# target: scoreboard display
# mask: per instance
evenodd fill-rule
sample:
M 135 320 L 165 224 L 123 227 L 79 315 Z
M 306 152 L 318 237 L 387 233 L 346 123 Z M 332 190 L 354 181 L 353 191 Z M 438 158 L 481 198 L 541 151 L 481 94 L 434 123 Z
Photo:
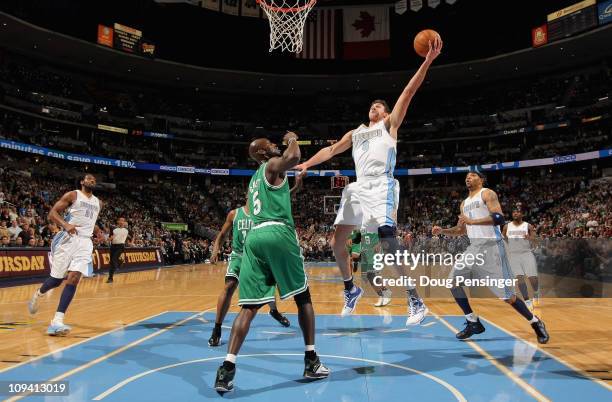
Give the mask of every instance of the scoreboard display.
M 548 41 L 550 42 L 568 37 L 595 27 L 598 25 L 598 14 L 596 0 L 585 0 L 564 9 L 555 12 L 548 15 Z
M 100 24 L 98 27 L 98 32 L 97 43 L 106 46 L 129 53 L 151 57 L 155 57 L 155 45 L 149 41 L 143 39 L 142 31 L 131 27 L 116 23 L 111 27 L 105 26 Z
M 115 49 L 121 50 L 130 53 L 138 53 L 139 46 L 142 39 L 142 31 L 123 25 L 116 23 L 114 25 L 114 37 L 113 44 Z

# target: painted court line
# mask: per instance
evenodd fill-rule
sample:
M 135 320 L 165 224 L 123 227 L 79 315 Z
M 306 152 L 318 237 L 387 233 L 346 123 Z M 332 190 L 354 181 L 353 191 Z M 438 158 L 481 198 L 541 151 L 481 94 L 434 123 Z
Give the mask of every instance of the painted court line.
M 582 370 L 567 362 L 561 358 L 552 354 L 546 350 L 531 342 L 523 339 L 519 337 L 510 331 L 481 316 L 483 318 L 491 325 L 506 333 L 517 339 L 521 340 L 542 353 L 552 358 L 560 363 L 565 365 L 572 370 L 580 374 L 586 378 L 597 383 L 605 388 L 609 391 L 612 391 L 612 386 L 601 380 L 590 375 L 586 371 Z
M 344 356 L 321 354 L 320 357 L 342 359 L 356 361 L 387 366 L 414 373 L 425 377 L 437 383 L 448 390 L 459 402 L 467 402 L 467 400 L 459 390 L 447 382 L 437 377 L 413 368 L 392 363 L 361 358 Z M 220 360 L 225 358 L 225 356 L 216 356 L 177 363 L 152 369 L 127 378 L 93 398 L 93 400 L 101 400 L 130 383 L 148 375 L 168 369 L 186 365 L 214 360 Z M 240 355 L 241 358 L 250 357 L 273 356 L 303 356 L 303 354 L 289 353 L 274 353 L 272 354 L 250 354 Z
M 119 330 L 129 326 L 132 326 L 141 322 L 146 321 L 161 315 L 168 313 L 168 311 L 164 311 L 150 316 L 130 323 L 117 328 L 112 329 L 94 336 L 75 343 L 52 351 L 47 353 L 5 368 L 0 370 L 0 374 L 16 368 L 33 362 L 63 351 L 70 348 L 75 347 L 86 342 L 91 341 L 95 339 Z
M 530 395 L 539 401 L 551 402 L 551 400 L 542 394 L 536 389 L 512 371 L 498 361 L 491 355 L 477 344 L 468 340 L 469 341 L 463 341 L 484 357 L 488 362 L 494 366 L 514 382 L 526 391 Z M 455 334 L 459 331 L 443 318 L 434 313 L 430 313 Z
M 85 364 L 70 370 L 49 380 L 49 382 L 60 381 L 75 374 L 91 367 L 114 356 L 123 352 L 146 341 L 164 333 L 196 317 L 202 313 L 196 313 L 186 318 L 176 322 L 162 329 L 137 340 L 115 350 L 91 361 Z M 28 394 L 23 394 L 6 400 L 6 402 L 10 402 L 19 400 L 30 395 Z M 88 341 L 92 339 L 87 339 Z
M 398 329 L 394 329 L 384 330 L 381 332 L 386 333 L 392 333 L 403 332 L 407 332 L 411 330 L 408 328 L 400 328 Z

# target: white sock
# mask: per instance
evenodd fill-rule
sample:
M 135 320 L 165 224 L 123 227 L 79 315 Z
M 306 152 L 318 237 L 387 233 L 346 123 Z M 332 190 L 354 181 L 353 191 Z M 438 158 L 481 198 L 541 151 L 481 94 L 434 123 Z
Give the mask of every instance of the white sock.
M 465 314 L 466 319 L 471 322 L 477 322 L 478 318 L 476 314 L 475 313 Z
M 528 322 L 530 323 L 534 323 L 539 321 L 538 317 L 534 315 L 533 314 L 533 318 Z
M 63 324 L 64 315 L 66 314 L 60 312 L 56 312 L 54 317 L 52 321 L 52 323 Z
M 308 351 L 313 351 L 315 350 L 315 346 L 313 345 L 305 345 L 305 349 L 306 353 Z
M 235 364 L 237 356 L 234 354 L 227 354 L 225 360 Z

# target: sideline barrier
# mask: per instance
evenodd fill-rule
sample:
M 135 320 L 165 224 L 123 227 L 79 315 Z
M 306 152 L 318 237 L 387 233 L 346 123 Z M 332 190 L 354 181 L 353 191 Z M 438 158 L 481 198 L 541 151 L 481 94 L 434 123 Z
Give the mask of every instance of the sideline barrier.
M 0 251 L 0 280 L 12 278 L 21 278 L 50 275 L 50 268 L 48 255 L 50 248 L 2 248 Z M 123 262 L 122 267 L 137 268 L 151 268 L 158 267 L 163 264 L 163 259 L 158 248 L 125 248 L 123 255 Z M 93 258 L 94 272 L 110 268 L 110 248 L 94 249 Z

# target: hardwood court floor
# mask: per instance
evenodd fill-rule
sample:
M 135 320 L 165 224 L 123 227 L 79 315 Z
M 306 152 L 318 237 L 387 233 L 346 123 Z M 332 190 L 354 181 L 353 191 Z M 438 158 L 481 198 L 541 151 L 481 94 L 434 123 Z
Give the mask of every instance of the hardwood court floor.
M 44 333 L 55 310 L 62 287 L 57 289 L 41 303 L 40 311 L 34 318 L 28 314 L 26 304 L 39 283 L 0 289 L 0 334 L 2 341 L 0 347 L 0 371 L 7 368 L 126 325 L 166 311 L 214 311 L 218 295 L 223 283 L 224 265 L 199 264 L 170 267 L 154 270 L 116 274 L 114 284 L 105 284 L 106 275 L 82 280 L 64 321 L 73 327 L 73 331 L 68 337 L 49 337 Z M 538 314 L 544 319 L 551 334 L 551 342 L 538 347 L 586 374 L 612 385 L 612 344 L 609 339 L 612 328 L 612 298 L 594 299 L 544 299 Z M 336 268 L 309 268 L 311 289 L 316 312 L 320 314 L 339 314 L 342 301 L 342 288 Z M 534 344 L 536 340 L 531 328 L 513 309 L 501 301 L 490 299 L 474 299 L 472 303 L 477 313 L 507 331 Z M 392 304 L 382 309 L 373 307 L 374 298 L 362 298 L 356 314 L 379 315 L 404 315 L 406 311 L 405 298 L 394 298 Z M 426 300 L 433 315 L 459 315 L 460 311 L 451 298 L 436 298 Z M 279 304 L 280 311 L 295 313 L 296 307 L 290 299 Z M 230 311 L 238 311 L 234 303 Z

